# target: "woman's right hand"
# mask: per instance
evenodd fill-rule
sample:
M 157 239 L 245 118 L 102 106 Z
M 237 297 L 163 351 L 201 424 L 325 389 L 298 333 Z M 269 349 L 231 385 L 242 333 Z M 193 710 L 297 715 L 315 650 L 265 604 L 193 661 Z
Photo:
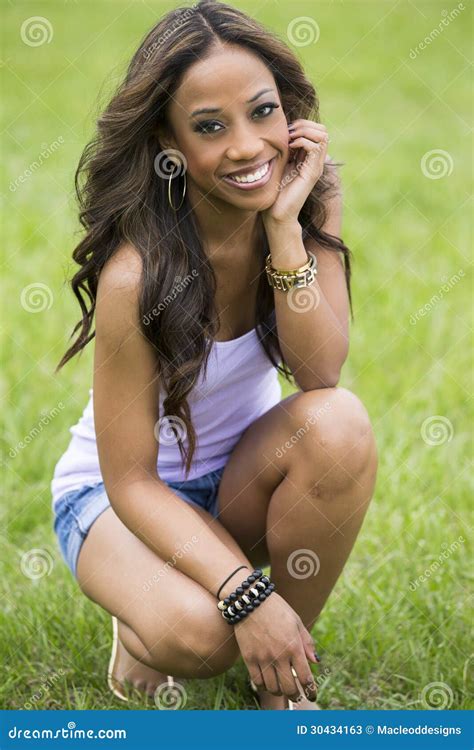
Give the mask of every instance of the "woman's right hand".
M 262 688 L 275 695 L 286 695 L 291 701 L 296 701 L 301 694 L 292 671 L 292 666 L 308 700 L 316 701 L 316 686 L 307 660 L 315 661 L 313 639 L 296 612 L 281 596 L 274 592 L 263 603 L 244 619 L 234 625 L 234 633 L 251 678 L 255 685 Z

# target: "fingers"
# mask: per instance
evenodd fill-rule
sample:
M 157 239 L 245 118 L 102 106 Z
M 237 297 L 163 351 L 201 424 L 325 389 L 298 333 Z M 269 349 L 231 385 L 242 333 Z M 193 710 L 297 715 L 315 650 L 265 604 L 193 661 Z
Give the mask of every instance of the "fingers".
M 316 172 L 322 171 L 322 166 L 326 158 L 328 145 L 330 140 L 326 127 L 320 123 L 316 123 L 312 121 L 302 119 L 294 121 L 290 126 L 289 131 L 290 141 L 288 145 L 290 157 L 289 162 L 295 163 L 308 161 L 312 158 L 316 157 Z M 321 163 L 321 169 L 318 168 Z
M 304 650 L 307 658 L 314 663 L 317 663 L 318 660 L 315 656 L 315 647 L 313 639 L 309 632 L 302 623 L 299 626 L 301 638 Z
M 295 676 L 299 682 L 304 695 L 311 701 L 316 701 L 317 690 L 316 689 L 316 684 L 312 673 L 303 650 L 301 650 L 292 661 L 292 668 L 297 672 Z
M 303 138 L 312 143 L 325 143 L 327 147 L 327 143 L 330 141 L 327 129 L 324 125 L 308 120 L 297 120 L 289 125 L 289 133 L 290 141 L 289 146 L 292 146 Z
M 277 673 L 280 686 L 283 694 L 291 700 L 295 702 L 299 699 L 301 693 L 300 689 L 295 680 L 291 667 L 290 661 L 277 663 Z
M 324 164 L 327 153 L 328 142 L 326 138 L 318 142 L 304 137 L 294 138 L 289 145 L 289 152 L 295 154 L 293 162 L 298 163 L 303 170 L 308 169 L 308 174 L 312 175 L 319 178 L 324 168 Z M 299 176 L 303 176 L 302 171 Z M 300 154 L 302 155 L 300 160 Z
M 269 664 L 265 665 L 260 665 L 260 667 L 265 685 L 265 689 L 269 692 L 275 695 L 282 695 L 282 694 L 274 664 Z
M 253 663 L 245 662 L 249 673 L 250 678 L 255 685 L 256 688 L 264 688 L 264 683 L 259 664 L 257 663 Z
M 306 152 L 314 151 L 326 154 L 327 147 L 328 141 L 327 137 L 321 137 L 316 142 L 314 138 L 311 139 L 303 136 L 302 137 L 294 138 L 289 144 L 289 148 L 304 148 Z
M 313 638 L 300 620 L 298 626 L 300 638 L 295 638 L 292 649 L 273 661 L 276 673 L 276 679 L 281 691 L 273 693 L 279 695 L 283 694 L 296 703 L 303 693 L 310 701 L 316 701 L 316 684 L 308 662 L 308 656 L 315 662 Z M 268 692 L 274 692 L 273 688 L 268 687 Z M 264 677 L 267 684 L 266 670 Z
M 296 120 L 291 126 L 289 131 L 291 136 L 297 137 L 302 136 L 314 140 L 319 140 L 325 136 L 329 141 L 329 137 L 327 129 L 324 125 L 307 120 Z
M 276 695 L 282 695 L 282 694 L 279 684 L 278 677 L 274 665 L 270 664 L 265 667 L 262 667 L 258 664 L 247 664 L 250 677 L 256 688 L 265 690 Z
M 282 659 L 275 662 L 276 679 L 280 687 L 280 692 L 275 692 L 276 695 L 284 695 L 296 703 L 303 695 L 312 701 L 316 701 L 316 684 L 303 650 L 302 650 L 290 660 L 286 659 Z M 270 692 L 274 692 L 273 689 L 267 688 Z

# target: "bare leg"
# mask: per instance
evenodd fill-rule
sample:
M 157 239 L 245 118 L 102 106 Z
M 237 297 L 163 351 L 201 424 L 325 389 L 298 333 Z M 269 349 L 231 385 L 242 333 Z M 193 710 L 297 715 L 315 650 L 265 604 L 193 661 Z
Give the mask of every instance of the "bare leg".
M 122 681 L 126 679 L 141 690 L 152 694 L 157 685 L 165 681 L 165 676 L 209 678 L 226 671 L 240 655 L 232 630 L 216 613 L 216 598 L 197 583 L 174 568 L 168 566 L 130 531 L 117 516 L 112 508 L 108 508 L 95 521 L 82 547 L 78 562 L 78 578 L 81 589 L 91 599 L 119 620 L 119 647 L 116 678 Z M 251 565 L 227 532 L 206 510 L 189 508 L 190 513 L 199 513 L 220 537 L 242 560 L 242 564 Z
M 310 630 L 321 611 L 351 551 L 374 489 L 377 465 L 377 453 L 369 418 L 364 406 L 356 396 L 343 387 L 294 393 L 253 423 L 239 441 L 224 472 L 219 495 L 220 511 L 219 518 L 255 565 L 270 561 L 272 577 L 281 595 L 290 603 Z M 264 699 L 275 707 L 275 695 Z
M 266 539 L 270 554 L 272 575 L 280 593 L 300 615 L 306 627 L 310 630 L 323 607 L 341 572 L 352 549 L 374 490 L 377 466 L 377 453 L 370 422 L 363 420 L 363 414 L 348 411 L 337 418 L 320 423 L 303 437 L 293 452 L 289 471 L 273 493 L 268 507 Z

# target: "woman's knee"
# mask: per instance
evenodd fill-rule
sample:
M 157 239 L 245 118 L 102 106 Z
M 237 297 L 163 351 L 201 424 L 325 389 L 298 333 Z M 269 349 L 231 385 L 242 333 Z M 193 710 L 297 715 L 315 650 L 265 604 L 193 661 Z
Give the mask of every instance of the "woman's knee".
M 212 616 L 213 622 L 208 622 L 200 633 L 196 631 L 197 640 L 193 643 L 192 650 L 197 659 L 200 677 L 210 677 L 225 673 L 234 665 L 241 653 L 234 635 L 234 628 L 226 622 L 216 608 Z
M 206 612 L 188 613 L 177 620 L 176 626 L 166 628 L 149 626 L 143 634 L 142 639 L 148 651 L 148 661 L 158 671 L 185 677 L 210 678 L 226 672 L 238 659 L 240 652 L 231 626 L 224 621 L 216 607 L 212 610 L 210 605 Z
M 362 401 L 353 393 L 346 388 L 334 387 L 300 392 L 290 405 L 289 411 L 292 433 L 296 436 L 295 443 L 298 447 L 294 454 L 294 462 L 300 472 L 302 466 L 308 471 L 310 480 L 320 480 L 320 484 L 333 490 L 335 485 L 345 489 L 352 482 L 357 482 L 362 474 L 372 470 L 375 474 L 377 466 L 377 453 L 374 434 L 368 413 Z

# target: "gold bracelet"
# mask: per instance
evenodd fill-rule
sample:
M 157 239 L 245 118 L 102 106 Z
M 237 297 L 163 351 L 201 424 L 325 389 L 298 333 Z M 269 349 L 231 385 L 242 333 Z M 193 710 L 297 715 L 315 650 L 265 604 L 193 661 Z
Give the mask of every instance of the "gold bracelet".
M 307 254 L 308 259 L 306 263 L 298 268 L 289 270 L 287 269 L 278 269 L 271 265 L 271 257 L 270 253 L 267 257 L 267 262 L 271 269 L 275 272 L 280 275 L 287 275 L 291 276 L 297 273 L 301 273 L 309 268 L 311 264 L 311 259 Z
M 313 282 L 316 276 L 317 270 L 317 260 L 315 255 L 311 253 L 307 253 L 309 259 L 306 263 L 298 268 L 292 270 L 276 269 L 271 265 L 271 254 L 268 254 L 266 261 L 266 272 L 269 285 L 274 288 L 284 291 L 288 291 L 295 287 L 303 287 L 307 286 Z

